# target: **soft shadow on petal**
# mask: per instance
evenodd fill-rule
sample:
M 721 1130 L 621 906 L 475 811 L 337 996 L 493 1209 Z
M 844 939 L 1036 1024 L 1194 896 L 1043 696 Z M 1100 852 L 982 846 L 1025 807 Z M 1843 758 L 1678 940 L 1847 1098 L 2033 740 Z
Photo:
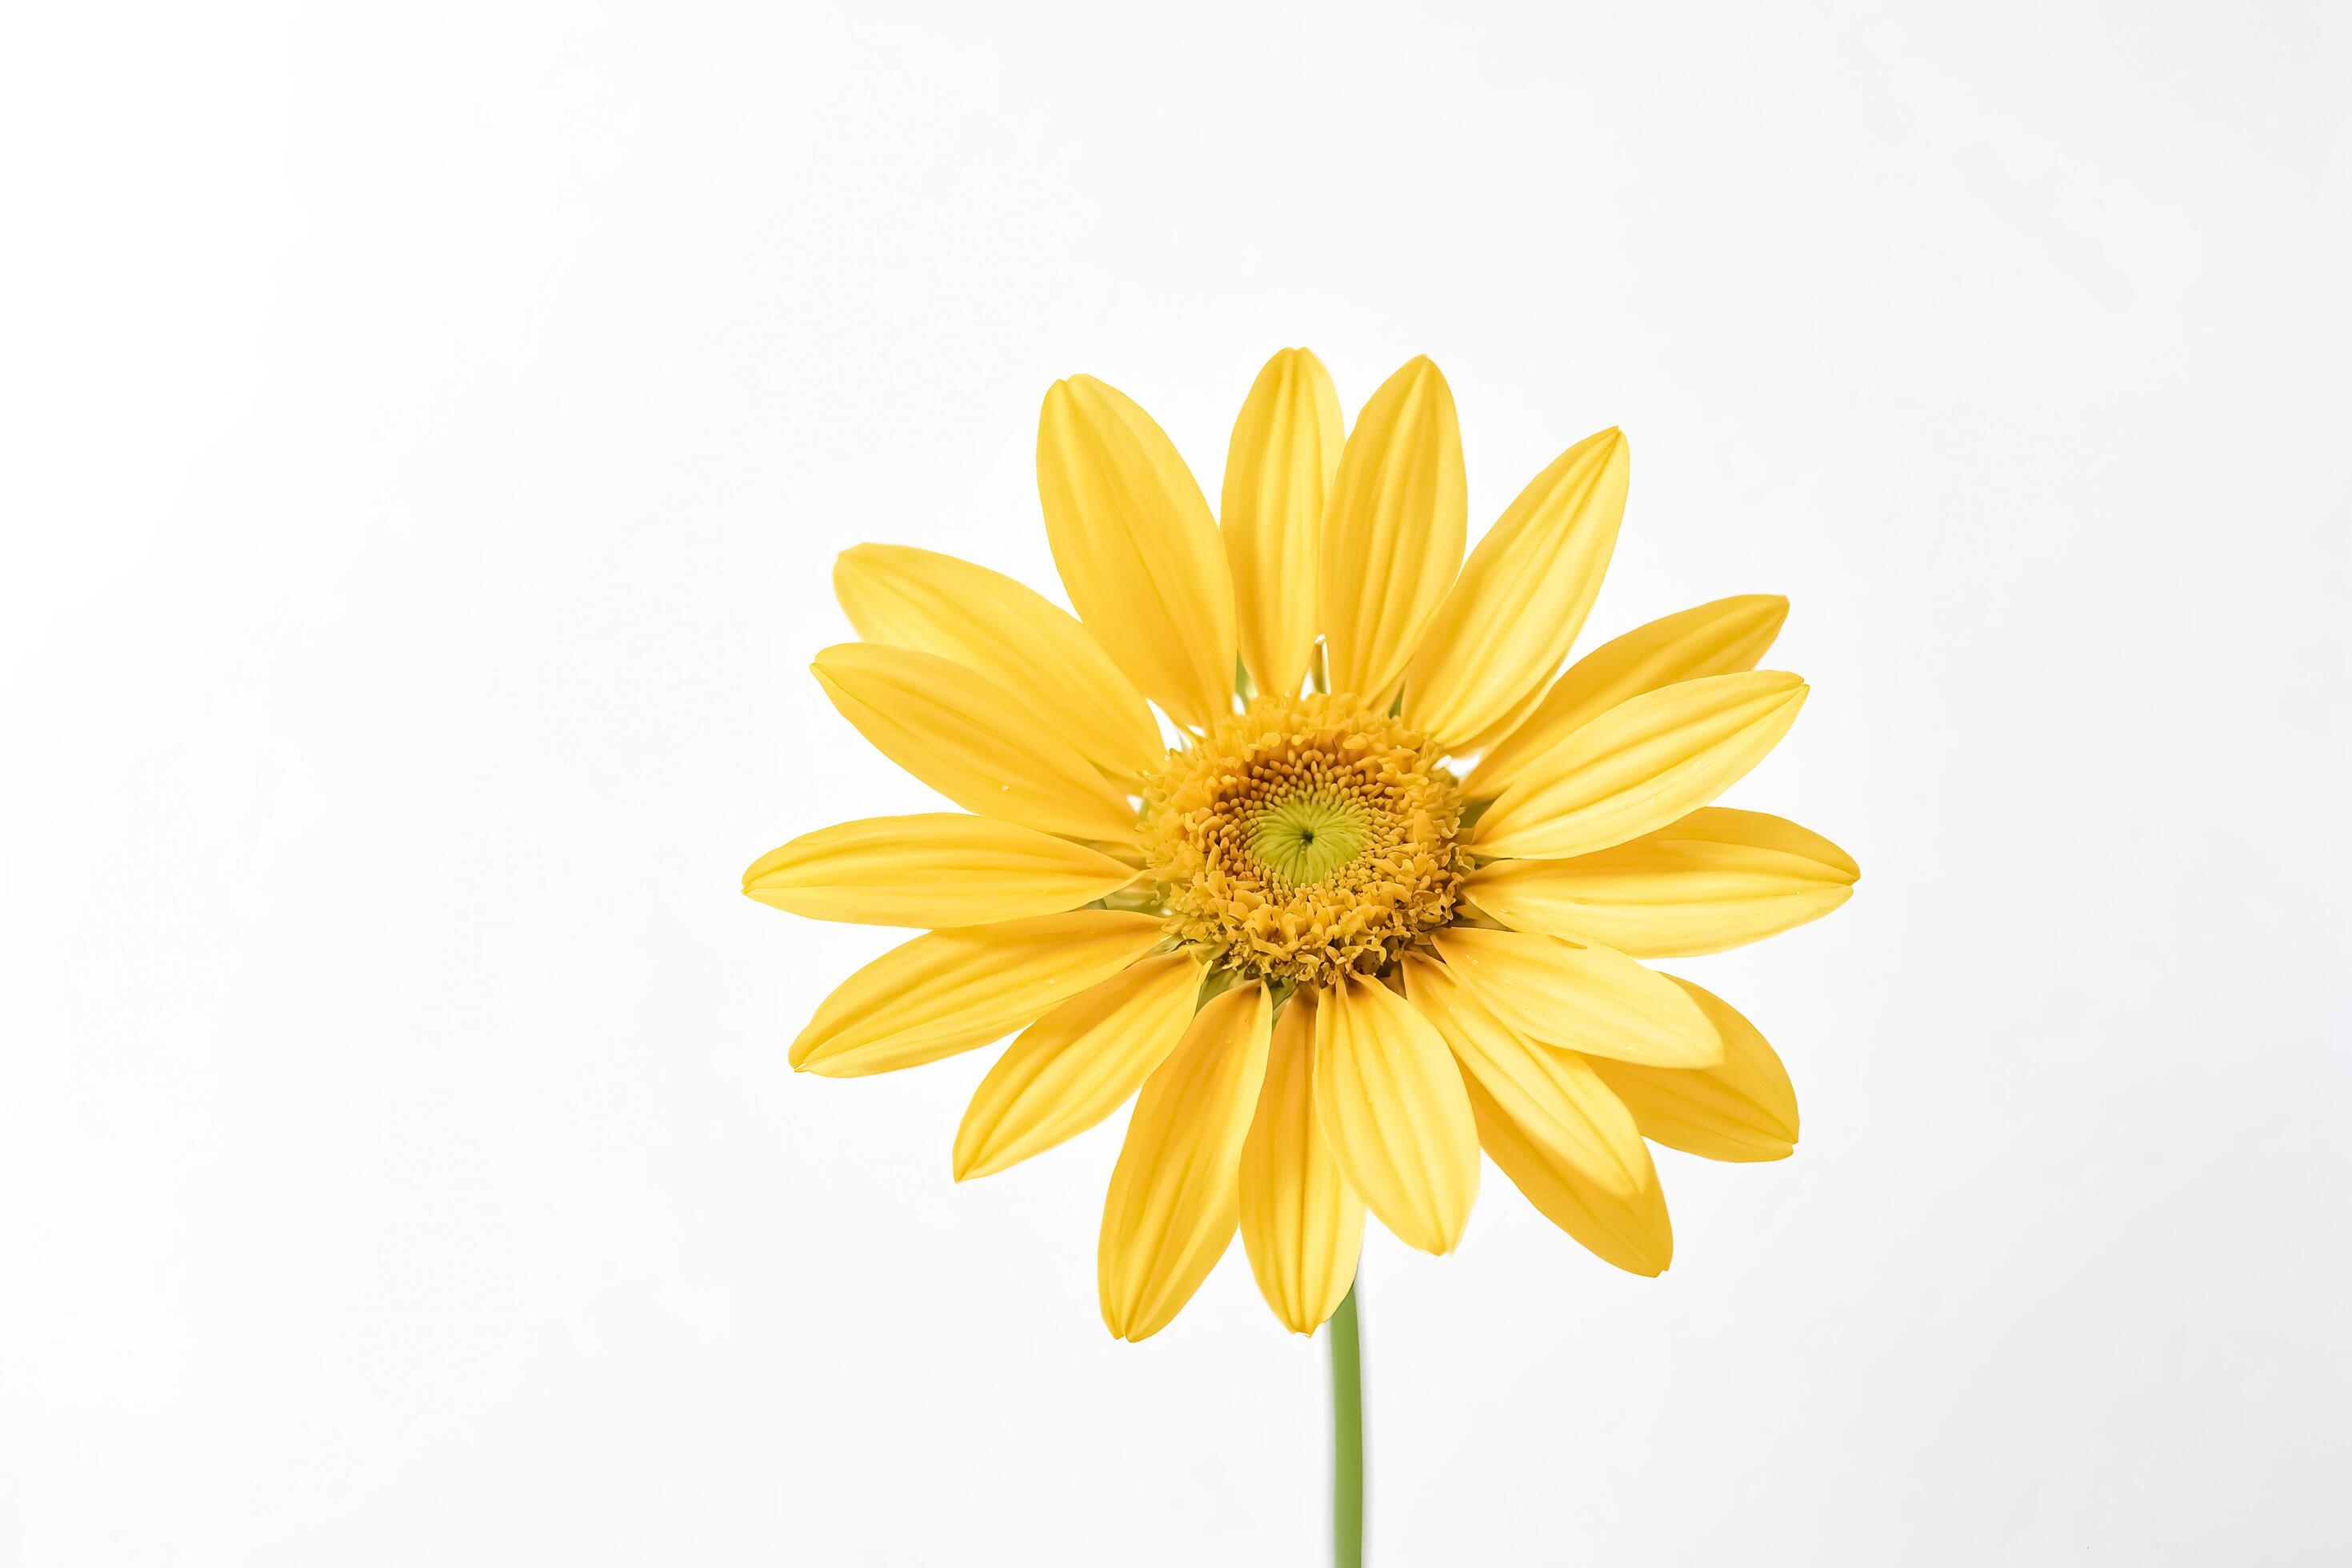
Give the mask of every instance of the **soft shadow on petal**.
M 1570 648 L 1601 585 L 1624 510 L 1630 468 L 1629 449 L 1622 433 L 1612 427 L 1571 447 L 1533 480 L 1476 546 L 1423 640 L 1404 682 L 1405 716 L 1451 752 L 1475 749 L 1514 728 L 1534 710 Z
M 1231 1241 L 1237 1221 L 1240 1156 L 1262 1085 L 1267 1054 L 1270 1006 L 1264 986 L 1250 984 L 1220 994 L 1202 1008 L 1178 1047 L 1144 1083 L 1107 1195 L 1097 1258 L 1099 1300 L 1105 1323 L 1115 1337 L 1139 1342 L 1164 1328 L 1194 1293 Z
M 1759 763 L 1792 724 L 1808 689 L 1800 678 L 1784 672 L 1760 671 L 1701 678 L 1632 698 L 1575 731 L 1531 764 L 1476 822 L 1470 841 L 1476 852 L 1490 857 L 1560 858 L 1604 849 L 1661 826 L 1710 802 Z
M 1232 585 L 1222 542 L 1200 487 L 1162 430 L 1126 395 L 1088 375 L 1058 382 L 1047 393 L 1041 414 L 1036 458 L 1039 491 L 1052 552 L 1069 598 L 1087 628 L 1134 684 L 1183 725 L 1198 730 L 1231 709 L 1236 644 Z
M 1634 1117 L 1583 1058 L 1533 1044 L 1508 1027 L 1447 965 L 1410 954 L 1402 964 L 1409 1000 L 1437 1027 L 1470 1080 L 1479 1085 L 1553 1161 L 1604 1192 L 1628 1195 L 1639 1186 L 1649 1165 Z
M 843 552 L 833 571 L 836 597 L 862 640 L 911 648 L 946 658 L 998 683 L 1096 764 L 1125 780 L 1158 765 L 1165 756 L 1165 742 L 1142 695 L 1076 618 L 1013 578 L 955 557 L 916 548 L 868 543 Z
M 1576 729 L 1628 699 L 1681 681 L 1751 669 L 1771 645 L 1787 616 L 1788 602 L 1779 595 L 1743 595 L 1715 601 L 1653 621 L 1599 647 L 1562 673 L 1523 722 L 1494 742 L 1465 779 L 1465 790 L 1472 798 L 1492 799 L 1516 781 L 1522 770 Z
M 1722 1059 L 1722 1043 L 1696 1004 L 1668 978 L 1607 947 L 1531 933 L 1458 926 L 1439 932 L 1434 944 L 1461 984 L 1513 1031 L 1539 1045 L 1669 1067 L 1710 1067 Z
M 1602 942 L 1639 958 L 1714 953 L 1770 936 L 1819 918 L 1846 901 L 1860 873 L 1853 859 L 1830 841 L 1777 816 L 1708 806 L 1624 844 L 1575 858 L 1499 860 L 1483 867 L 1465 880 L 1463 893 L 1479 909 L 1513 928 Z
M 1267 362 L 1251 389 L 1233 429 L 1218 518 L 1234 587 L 1241 658 L 1260 689 L 1287 695 L 1300 691 L 1316 639 L 1321 524 L 1326 496 L 1338 465 L 1344 435 L 1339 403 L 1328 372 L 1312 353 L 1302 348 L 1281 350 Z
M 1513 1120 L 1475 1080 L 1467 1086 L 1481 1145 L 1488 1156 L 1541 1214 L 1601 1258 L 1628 1272 L 1647 1276 L 1662 1274 L 1672 1261 L 1671 1219 L 1646 1147 L 1643 1152 L 1643 1176 L 1633 1194 L 1619 1195 L 1593 1184 Z
M 983 816 L 940 813 L 860 819 L 808 833 L 761 858 L 744 874 L 743 891 L 754 900 L 804 917 L 856 923 L 937 928 L 975 925 L 1074 910 L 1129 884 L 1135 869 L 1067 839 Z
M 1318 1125 L 1349 1184 L 1388 1228 L 1408 1245 L 1436 1255 L 1450 1251 L 1460 1241 L 1475 1203 L 1479 1172 L 1476 1136 L 1460 1072 L 1437 1030 L 1402 998 L 1377 982 L 1350 979 L 1322 993 L 1317 1013 L 1317 1047 L 1312 1075 Z
M 929 933 L 899 945 L 856 971 L 827 997 L 789 1049 L 790 1066 L 827 1077 L 862 1076 L 915 1066 L 992 1043 L 1142 958 L 1162 937 L 1158 917 L 1098 910 L 1078 911 Z
M 1352 1284 L 1360 1247 L 1365 1205 L 1347 1183 L 1318 1125 L 1312 1089 L 1316 1009 L 1312 991 L 1295 994 L 1275 1022 L 1265 1083 L 1243 1153 L 1240 1189 L 1240 1231 L 1262 1295 L 1279 1321 L 1294 1332 L 1309 1333 L 1329 1318 Z
M 992 1068 L 972 1096 L 953 1143 L 953 1173 L 958 1181 L 1001 1171 L 1094 1127 L 1124 1103 L 1177 1045 L 1193 1016 L 1201 967 L 1185 953 L 1151 955 L 1054 1009 L 1023 1033 Z
M 1717 1068 L 1690 1070 L 1662 1069 L 1594 1058 L 1591 1065 L 1626 1103 L 1645 1137 L 1679 1150 L 1713 1159 L 1740 1163 L 1782 1159 L 1792 1152 L 1799 1134 L 1796 1092 L 1778 1055 L 1750 1022 L 1717 996 L 1688 981 L 1669 976 L 1699 1004 L 1725 1043 L 1725 1058 Z
M 852 643 L 822 649 L 812 669 L 835 707 L 887 757 L 938 792 L 972 812 L 1052 833 L 1107 842 L 1131 842 L 1135 836 L 1134 813 L 1124 794 L 1096 767 L 1000 685 L 938 656 L 904 648 Z
M 1325 510 L 1318 601 L 1329 658 L 1329 688 L 1382 704 L 1393 689 L 1459 569 L 1466 530 L 1466 497 L 1458 424 L 1451 391 L 1433 363 L 1422 356 L 1397 371 L 1367 402 L 1347 438 Z

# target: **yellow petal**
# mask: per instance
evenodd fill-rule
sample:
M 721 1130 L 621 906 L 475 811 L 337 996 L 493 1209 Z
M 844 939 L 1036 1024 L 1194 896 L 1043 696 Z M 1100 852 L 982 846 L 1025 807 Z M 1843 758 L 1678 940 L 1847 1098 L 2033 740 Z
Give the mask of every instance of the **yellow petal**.
M 1723 1046 L 1697 1005 L 1670 980 L 1608 947 L 1521 932 L 1458 926 L 1438 933 L 1435 946 L 1464 987 L 1511 1030 L 1539 1045 L 1667 1067 L 1710 1067 L 1722 1059 Z
M 1482 1148 L 1502 1172 L 1545 1216 L 1604 1261 L 1633 1273 L 1654 1277 L 1667 1268 L 1673 1253 L 1671 1226 L 1663 1193 L 1645 1147 L 1642 1152 L 1643 1181 L 1631 1194 L 1616 1194 L 1591 1183 L 1511 1119 L 1475 1079 L 1466 1086 Z
M 1677 682 L 1752 668 L 1774 639 L 1787 614 L 1787 600 L 1778 595 L 1743 595 L 1717 601 L 1653 621 L 1599 647 L 1561 675 L 1525 721 L 1496 742 L 1465 782 L 1471 797 L 1493 799 L 1516 781 L 1521 771 L 1577 728 L 1627 699 Z
M 1389 1229 L 1411 1247 L 1439 1255 L 1459 1243 L 1475 1201 L 1479 1173 L 1476 1137 L 1459 1071 L 1437 1030 L 1404 1000 L 1377 982 L 1350 979 L 1322 993 L 1317 1013 L 1317 1047 L 1313 1072 L 1318 1123 L 1349 1183 Z
M 1164 934 L 1155 916 L 1100 910 L 1077 911 L 928 933 L 902 944 L 861 968 L 829 995 L 790 1048 L 793 1068 L 835 1077 L 862 1076 L 915 1066 L 990 1043 L 1027 1025 L 1060 1003 L 1116 973 L 1148 952 Z
M 956 558 L 925 550 L 868 543 L 843 552 L 833 572 L 836 596 L 862 640 L 911 648 L 946 658 L 998 683 L 1087 758 L 1124 779 L 1163 762 L 1165 743 L 1142 696 L 1076 619 L 1013 578 Z
M 1478 908 L 1513 928 L 1602 942 L 1639 958 L 1710 953 L 1762 939 L 1822 916 L 1846 900 L 1859 874 L 1855 863 L 1832 842 L 1777 816 L 1710 806 L 1622 845 L 1569 860 L 1498 860 L 1477 870 L 1465 882 L 1465 893 Z
M 1476 823 L 1470 842 L 1478 854 L 1490 857 L 1565 858 L 1617 846 L 1706 805 L 1760 762 L 1792 723 L 1809 689 L 1796 675 L 1762 670 L 1701 678 L 1632 698 L 1573 731 L 1524 771 Z
M 1095 1126 L 1125 1102 L 1177 1045 L 1192 1018 L 1201 980 L 1201 967 L 1184 953 L 1149 956 L 1063 1004 L 1025 1030 L 982 1079 L 969 1106 L 953 1142 L 953 1171 L 958 1181 L 999 1172 Z
M 1353 1282 L 1360 1245 L 1365 1205 L 1346 1182 L 1317 1124 L 1312 1085 L 1316 1024 L 1312 992 L 1296 993 L 1275 1022 L 1265 1082 L 1242 1156 L 1239 1194 L 1240 1232 L 1261 1293 L 1276 1316 L 1292 1332 L 1311 1333 L 1333 1313 Z
M 1232 431 L 1219 519 L 1235 595 L 1241 657 L 1261 690 L 1295 695 L 1302 687 L 1316 637 L 1320 531 L 1325 499 L 1339 461 L 1344 429 L 1336 389 L 1326 368 L 1304 348 L 1281 350 L 1267 362 L 1254 384 Z
M 1235 1229 L 1240 1157 L 1264 1077 L 1268 1044 L 1269 1002 L 1264 986 L 1251 984 L 1221 994 L 1201 1010 L 1175 1050 L 1143 1084 L 1108 1190 L 1098 1246 L 1098 1290 L 1104 1321 L 1115 1337 L 1139 1342 L 1166 1326 L 1193 1294 L 1230 1242 Z
M 860 819 L 803 836 L 759 858 L 744 874 L 743 891 L 754 900 L 804 917 L 858 923 L 939 928 L 974 925 L 1073 910 L 1129 884 L 1135 870 L 1090 848 L 1033 829 L 984 817 L 941 813 Z
M 1078 752 L 997 683 L 933 654 L 867 644 L 839 644 L 822 650 L 812 668 L 834 705 L 885 755 L 939 793 L 972 812 L 1055 834 L 1111 842 L 1133 840 L 1135 816 L 1124 795 Z
M 1583 1057 L 1534 1045 L 1507 1027 L 1449 967 L 1417 955 L 1407 955 L 1402 965 L 1409 999 L 1443 1036 L 1470 1081 L 1476 1082 L 1531 1141 L 1542 1146 L 1550 1163 L 1577 1173 L 1585 1183 L 1618 1195 L 1630 1195 L 1642 1185 L 1649 1168 L 1634 1118 Z
M 1318 599 L 1328 654 L 1330 689 L 1380 700 L 1394 688 L 1459 568 L 1466 527 L 1465 476 L 1456 414 L 1450 389 L 1433 363 L 1423 356 L 1403 366 L 1373 394 L 1348 437 L 1325 510 Z
M 1564 660 L 1601 585 L 1622 521 L 1630 471 L 1629 448 L 1621 432 L 1612 427 L 1571 447 L 1531 482 L 1477 545 L 1423 640 L 1405 681 L 1405 717 L 1450 750 L 1470 750 L 1514 728 L 1533 710 Z
M 1038 482 L 1049 542 L 1068 595 L 1087 627 L 1128 677 L 1181 723 L 1198 730 L 1230 710 L 1236 651 L 1233 594 L 1223 550 L 1204 498 L 1171 443 L 1151 418 L 1123 395 L 1092 377 L 1080 375 L 1055 384 L 1044 401 L 1037 447 Z
M 1590 1064 L 1628 1106 L 1643 1135 L 1674 1148 L 1712 1159 L 1738 1162 L 1775 1161 L 1790 1153 L 1798 1138 L 1799 1118 L 1795 1092 L 1780 1059 L 1751 1023 L 1719 998 L 1688 981 L 1670 976 L 1700 1005 L 1725 1044 L 1725 1059 L 1716 1068 L 1694 1070 L 1663 1069 L 1595 1058 Z

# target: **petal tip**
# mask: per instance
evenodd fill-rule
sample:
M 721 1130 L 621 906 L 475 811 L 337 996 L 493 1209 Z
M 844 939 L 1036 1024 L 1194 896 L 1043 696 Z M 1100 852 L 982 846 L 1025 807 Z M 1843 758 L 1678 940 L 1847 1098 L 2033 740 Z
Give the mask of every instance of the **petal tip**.
M 855 657 L 855 651 L 864 645 L 856 641 L 830 644 L 821 648 L 813 657 L 808 668 L 822 678 L 828 671 L 843 665 Z
M 1104 1325 L 1114 1340 L 1131 1344 L 1139 1343 L 1158 1331 L 1158 1328 L 1145 1328 L 1129 1320 L 1123 1312 L 1115 1316 L 1107 1304 L 1102 1314 Z
M 1392 379 L 1413 388 L 1433 384 L 1444 391 L 1447 408 L 1451 406 L 1450 386 L 1442 370 L 1429 355 L 1423 353 L 1414 356 L 1400 368 Z
M 951 1156 L 952 1179 L 957 1185 L 996 1173 L 1006 1167 L 1000 1158 L 1001 1152 L 985 1145 L 968 1147 L 960 1143 L 954 1150 Z

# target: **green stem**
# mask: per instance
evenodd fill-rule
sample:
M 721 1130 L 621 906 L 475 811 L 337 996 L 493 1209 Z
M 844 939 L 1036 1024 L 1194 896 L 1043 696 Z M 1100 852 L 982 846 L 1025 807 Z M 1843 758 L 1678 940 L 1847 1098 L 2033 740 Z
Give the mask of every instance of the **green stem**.
M 1358 1310 L 1360 1275 L 1329 1321 L 1334 1445 L 1333 1499 L 1334 1568 L 1360 1568 L 1363 1561 L 1364 1513 L 1361 1351 Z

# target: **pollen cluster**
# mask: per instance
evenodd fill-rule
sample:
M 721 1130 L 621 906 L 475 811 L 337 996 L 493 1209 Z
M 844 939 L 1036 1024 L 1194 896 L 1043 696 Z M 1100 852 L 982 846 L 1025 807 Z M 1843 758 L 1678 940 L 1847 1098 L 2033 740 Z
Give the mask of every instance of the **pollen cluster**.
M 1469 857 L 1454 842 L 1463 807 L 1458 784 L 1425 737 L 1396 719 L 1378 715 L 1351 696 L 1259 697 L 1244 712 L 1226 716 L 1145 784 L 1142 839 L 1173 935 L 1252 976 L 1312 986 L 1332 984 L 1347 971 L 1370 975 L 1453 919 Z

